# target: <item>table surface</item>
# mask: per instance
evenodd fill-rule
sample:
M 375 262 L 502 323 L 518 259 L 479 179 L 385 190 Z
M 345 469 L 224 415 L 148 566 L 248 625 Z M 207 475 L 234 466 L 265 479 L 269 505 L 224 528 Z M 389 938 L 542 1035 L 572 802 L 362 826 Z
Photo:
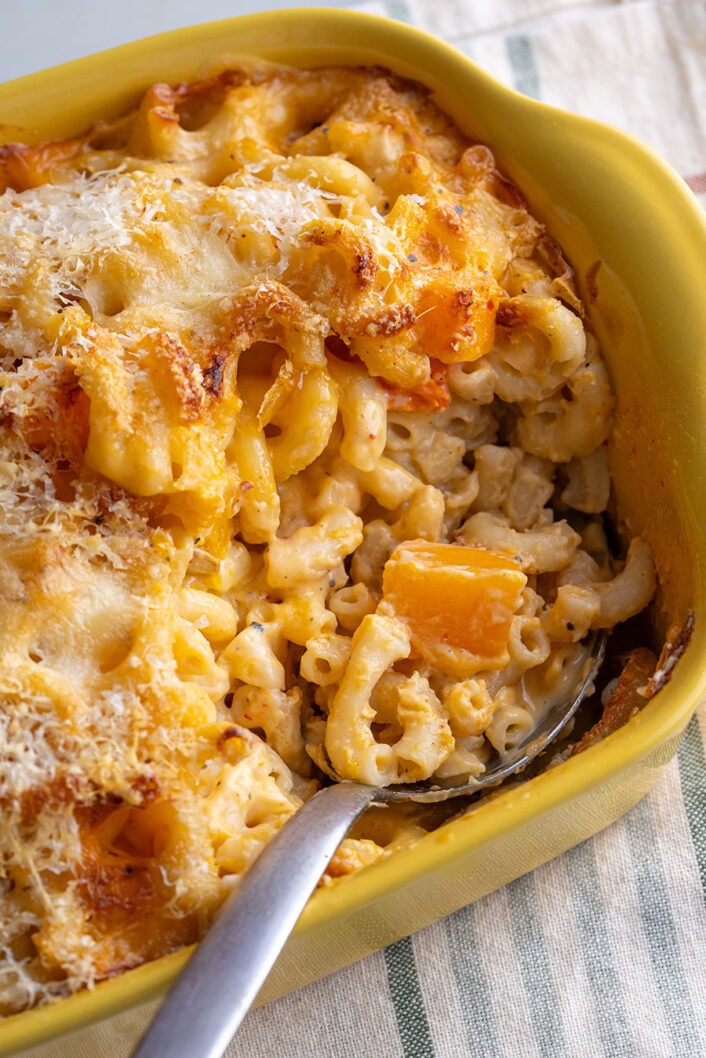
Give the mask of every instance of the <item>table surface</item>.
M 653 791 L 632 812 L 592 840 L 451 917 L 343 971 L 249 1015 L 228 1055 L 249 1058 L 574 1058 L 700 1058 L 706 1055 L 706 715 L 703 709 L 690 726 L 678 756 Z M 501 80 L 526 93 L 626 128 L 662 152 L 706 205 L 706 4 L 692 0 L 493 0 L 366 0 L 362 3 L 308 2 L 309 7 L 351 7 L 408 20 L 454 43 Z M 0 81 L 143 36 L 190 24 L 297 3 L 256 0 L 127 0 L 103 5 L 94 0 L 5 0 L 0 38 Z M 136 1029 L 148 1014 L 132 1012 L 62 1043 L 36 1049 L 26 1058 L 125 1058 Z

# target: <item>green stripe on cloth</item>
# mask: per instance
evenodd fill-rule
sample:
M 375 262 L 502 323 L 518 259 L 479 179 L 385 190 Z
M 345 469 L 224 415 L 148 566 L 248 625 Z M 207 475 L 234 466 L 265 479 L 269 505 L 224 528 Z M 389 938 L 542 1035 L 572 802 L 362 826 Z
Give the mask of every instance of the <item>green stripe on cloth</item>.
M 678 754 L 678 759 L 682 791 L 688 821 L 701 880 L 704 896 L 706 900 L 706 816 L 703 809 L 706 804 L 706 756 L 697 717 L 695 715 L 688 726 Z
M 406 0 L 384 0 L 385 11 L 388 17 L 408 23 L 412 23 L 412 18 L 410 10 Z
M 650 956 L 654 968 L 656 984 L 665 1012 L 665 1019 L 676 1055 L 697 1055 L 701 1053 L 701 1042 L 687 985 L 685 971 L 677 939 L 669 898 L 667 878 L 658 843 L 658 837 L 648 803 L 644 801 L 625 816 L 625 828 L 632 859 L 632 872 L 640 902 L 640 909 Z
M 526 997 L 536 1036 L 541 1045 L 542 1053 L 556 1058 L 567 1053 L 567 1044 L 561 1021 L 559 1001 L 551 974 L 547 952 L 542 933 L 540 918 L 537 909 L 536 877 L 532 874 L 521 877 L 508 886 L 508 894 L 513 938 L 517 953 L 517 958 L 525 988 Z
M 513 71 L 515 86 L 519 92 L 534 98 L 540 98 L 540 84 L 539 75 L 530 38 L 524 35 L 511 35 L 506 38 L 505 45 L 508 58 Z
M 415 961 L 411 937 L 406 937 L 385 949 L 384 954 L 390 992 L 393 1004 L 404 1055 L 404 1058 L 433 1058 L 435 1054 Z
M 481 948 L 475 922 L 475 910 L 473 906 L 463 909 L 444 921 L 444 927 L 451 957 L 454 976 L 456 980 L 469 1058 L 486 1058 L 501 1053 L 491 1005 L 488 1001 L 490 986 L 479 953 Z
M 625 1058 L 639 1054 L 629 1023 L 624 1004 L 620 980 L 616 969 L 600 891 L 594 845 L 589 840 L 566 854 L 570 886 L 570 895 L 581 945 L 579 953 L 583 959 L 597 1017 L 597 1026 L 605 1053 L 612 1058 Z

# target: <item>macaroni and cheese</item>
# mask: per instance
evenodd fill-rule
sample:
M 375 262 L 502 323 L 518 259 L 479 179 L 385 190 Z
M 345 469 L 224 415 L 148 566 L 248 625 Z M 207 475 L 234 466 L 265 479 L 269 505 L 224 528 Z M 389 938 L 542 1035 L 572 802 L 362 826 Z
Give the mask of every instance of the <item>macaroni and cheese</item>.
M 0 1009 L 7 1013 L 74 990 L 198 939 L 226 893 L 331 766 L 343 778 L 385 784 L 481 773 L 491 754 L 504 754 L 532 731 L 543 711 L 571 691 L 588 655 L 587 635 L 638 614 L 652 598 L 656 579 L 649 544 L 633 538 L 623 558 L 611 554 L 602 520 L 611 494 L 607 449 L 613 406 L 609 380 L 566 261 L 483 145 L 469 143 L 418 87 L 382 69 L 334 68 L 300 71 L 252 60 L 193 84 L 149 87 L 136 110 L 70 141 L 0 147 L 0 431 L 0 698 Z M 374 861 L 383 848 L 363 832 L 343 843 L 329 871 L 332 878 Z

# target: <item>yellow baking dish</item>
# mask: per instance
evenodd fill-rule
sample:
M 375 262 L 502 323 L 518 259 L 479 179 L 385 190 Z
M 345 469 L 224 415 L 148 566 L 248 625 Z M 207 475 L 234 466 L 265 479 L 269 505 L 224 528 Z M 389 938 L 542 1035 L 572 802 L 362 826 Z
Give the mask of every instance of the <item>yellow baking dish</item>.
M 655 609 L 655 635 L 694 612 L 693 638 L 666 687 L 637 717 L 602 743 L 527 783 L 516 785 L 426 837 L 415 846 L 315 894 L 260 996 L 265 1001 L 331 972 L 485 894 L 583 840 L 625 812 L 648 790 L 676 750 L 682 732 L 706 689 L 706 569 L 706 363 L 702 357 L 706 323 L 702 273 L 706 254 L 706 224 L 698 205 L 680 179 L 648 149 L 620 132 L 525 98 L 500 85 L 457 51 L 416 29 L 384 19 L 342 10 L 299 9 L 247 16 L 168 33 L 35 74 L 0 87 L 0 141 L 57 138 L 79 133 L 95 120 L 119 114 L 134 103 L 149 82 L 191 79 L 205 61 L 231 54 L 250 53 L 293 64 L 378 63 L 423 82 L 467 133 L 492 145 L 503 168 L 515 179 L 572 261 L 610 368 L 617 399 L 617 425 L 613 447 L 613 468 L 620 515 L 631 531 L 646 536 L 654 546 L 662 587 Z M 52 1005 L 10 1017 L 0 1024 L 0 1057 L 157 998 L 182 966 L 188 954 L 181 951 Z

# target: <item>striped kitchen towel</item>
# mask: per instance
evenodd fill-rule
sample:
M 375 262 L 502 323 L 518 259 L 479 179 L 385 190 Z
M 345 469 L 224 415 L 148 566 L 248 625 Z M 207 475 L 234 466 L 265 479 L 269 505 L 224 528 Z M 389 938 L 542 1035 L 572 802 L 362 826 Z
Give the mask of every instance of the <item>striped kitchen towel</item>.
M 633 1058 L 705 1058 L 706 1049 L 706 708 L 690 724 L 679 753 L 649 796 L 621 820 L 582 845 L 435 925 L 326 979 L 249 1014 L 228 1053 L 229 1058 Z M 706 205 L 706 4 L 698 0 L 492 0 L 369 0 L 344 5 L 408 21 L 450 41 L 502 81 L 525 93 L 626 129 L 650 144 L 672 164 Z M 26 1054 L 30 1058 L 125 1058 L 152 1011 L 145 1008 Z M 201 20 L 223 16 L 221 4 L 202 0 L 192 15 Z M 63 0 L 66 7 L 90 17 L 80 0 Z M 248 4 L 233 5 L 230 14 L 245 13 Z M 163 29 L 179 24 L 165 15 Z

